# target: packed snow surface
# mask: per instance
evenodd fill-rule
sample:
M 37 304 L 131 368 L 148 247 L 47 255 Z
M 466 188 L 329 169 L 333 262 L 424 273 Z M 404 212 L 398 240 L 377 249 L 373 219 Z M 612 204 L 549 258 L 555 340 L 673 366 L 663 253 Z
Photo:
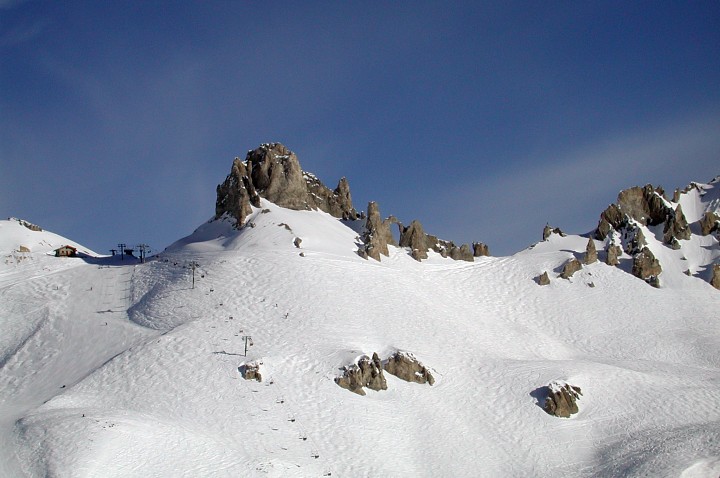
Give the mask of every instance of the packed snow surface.
M 720 473 L 720 293 L 700 278 L 686 276 L 681 265 L 665 267 L 658 290 L 622 270 L 599 262 L 584 267 L 569 280 L 556 278 L 566 259 L 581 256 L 588 238 L 555 236 L 511 257 L 481 257 L 473 263 L 444 259 L 434 253 L 420 264 L 398 247 L 380 263 L 357 256 L 358 232 L 323 212 L 285 210 L 265 201 L 240 232 L 224 221 L 209 222 L 146 263 L 105 258 L 57 258 L 42 254 L 0 264 L 0 476 L 141 477 L 155 476 L 512 477 L 663 476 L 714 477 Z M 389 389 L 360 396 L 339 387 L 333 380 L 362 354 L 386 357 L 397 351 L 409 352 L 434 372 L 435 385 L 409 383 L 386 374 Z M 566 420 L 542 411 L 542 389 L 556 379 L 582 388 L 579 413 Z M 711 257 L 687 254 L 684 261 L 704 270 L 718 249 L 715 238 L 697 238 L 692 250 L 705 250 Z M 259 362 L 262 382 L 244 380 L 238 367 L 251 361 Z M 533 278 L 549 270 L 551 285 L 539 286 Z M 682 260 L 663 245 L 651 244 L 654 249 L 667 249 L 666 263 Z

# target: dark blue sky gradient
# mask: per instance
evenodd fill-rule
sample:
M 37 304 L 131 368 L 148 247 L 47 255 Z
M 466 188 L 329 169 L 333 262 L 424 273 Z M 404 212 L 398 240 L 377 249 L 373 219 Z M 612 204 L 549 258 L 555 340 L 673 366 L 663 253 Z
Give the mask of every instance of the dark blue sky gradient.
M 406 223 L 418 218 L 429 232 L 457 242 L 485 241 L 495 254 L 509 254 L 536 242 L 546 221 L 574 233 L 588 232 L 620 189 L 643 183 L 662 184 L 667 190 L 720 175 L 720 7 L 717 2 L 421 2 L 101 2 L 0 0 L 0 215 L 21 217 L 104 253 L 118 242 L 148 242 L 158 251 L 214 215 L 215 187 L 227 176 L 233 159 L 263 142 L 280 141 L 297 153 L 303 166 L 334 188 L 340 176 L 347 176 L 357 209 L 376 199 L 383 215 L 394 214 Z

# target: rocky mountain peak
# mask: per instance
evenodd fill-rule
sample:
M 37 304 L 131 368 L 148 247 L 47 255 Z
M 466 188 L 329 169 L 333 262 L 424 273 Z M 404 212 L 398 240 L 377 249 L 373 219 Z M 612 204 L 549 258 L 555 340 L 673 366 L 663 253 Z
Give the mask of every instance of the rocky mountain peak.
M 230 173 L 222 184 L 217 187 L 216 213 L 214 218 L 218 219 L 226 215 L 233 219 L 236 227 L 242 227 L 247 217 L 252 211 L 251 206 L 259 207 L 261 196 L 279 206 L 295 210 L 319 209 L 339 218 L 352 220 L 360 217 L 352 205 L 350 189 L 347 179 L 342 178 L 335 190 L 331 190 L 312 174 L 303 171 L 296 155 L 281 143 L 266 143 L 248 152 L 245 161 L 235 158 Z

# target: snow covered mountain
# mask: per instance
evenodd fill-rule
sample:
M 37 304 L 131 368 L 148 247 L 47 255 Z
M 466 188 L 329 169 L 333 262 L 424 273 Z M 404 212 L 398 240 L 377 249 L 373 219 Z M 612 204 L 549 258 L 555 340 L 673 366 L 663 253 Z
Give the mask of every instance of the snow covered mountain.
M 720 253 L 716 223 L 708 213 L 719 213 L 718 179 L 666 198 L 654 188 L 635 202 L 618 199 L 615 218 L 590 237 L 547 231 L 546 239 L 512 256 L 452 260 L 427 241 L 406 247 L 389 245 L 379 261 L 359 254 L 368 238 L 366 222 L 346 213 L 353 207 L 343 199 L 344 215 L 313 209 L 280 207 L 260 194 L 242 200 L 242 215 L 220 214 L 144 264 L 99 256 L 68 240 L 30 229 L 14 219 L 0 223 L 0 476 L 193 476 L 475 477 L 480 476 L 653 476 L 718 477 L 720 468 L 720 292 L 708 284 Z M 364 389 L 364 396 L 338 386 L 338 379 L 366 356 L 385 361 L 399 351 L 416 358 L 434 378 L 434 384 L 407 382 L 385 371 L 385 390 Z M 581 388 L 577 413 L 565 419 L 544 411 L 547 386 L 556 379 Z M 658 195 L 669 210 L 680 208 L 691 234 L 674 242 L 666 238 L 667 217 L 659 223 L 637 213 Z M 644 247 L 661 266 L 654 288 L 631 272 Z M 47 253 L 68 243 L 91 257 L 57 258 Z M 581 265 L 567 280 L 558 277 L 573 258 Z M 612 245 L 617 245 L 617 267 L 606 263 Z M 427 258 L 419 261 L 414 249 L 425 245 Z M 262 381 L 247 379 L 256 366 Z M 590 243 L 600 260 L 590 261 Z M 550 284 L 539 285 L 545 272 Z

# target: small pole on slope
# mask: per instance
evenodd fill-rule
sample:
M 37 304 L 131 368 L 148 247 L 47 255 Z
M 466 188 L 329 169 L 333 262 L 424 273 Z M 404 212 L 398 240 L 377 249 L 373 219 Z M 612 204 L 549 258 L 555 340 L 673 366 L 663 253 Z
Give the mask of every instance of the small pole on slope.
M 245 335 L 241 337 L 245 342 L 245 347 L 244 356 L 248 356 L 247 355 L 248 346 L 252 346 L 253 345 L 252 338 L 253 337 Z
M 195 282 L 195 269 L 200 265 L 195 261 L 191 261 L 190 266 L 192 270 L 192 287 L 194 290 Z

